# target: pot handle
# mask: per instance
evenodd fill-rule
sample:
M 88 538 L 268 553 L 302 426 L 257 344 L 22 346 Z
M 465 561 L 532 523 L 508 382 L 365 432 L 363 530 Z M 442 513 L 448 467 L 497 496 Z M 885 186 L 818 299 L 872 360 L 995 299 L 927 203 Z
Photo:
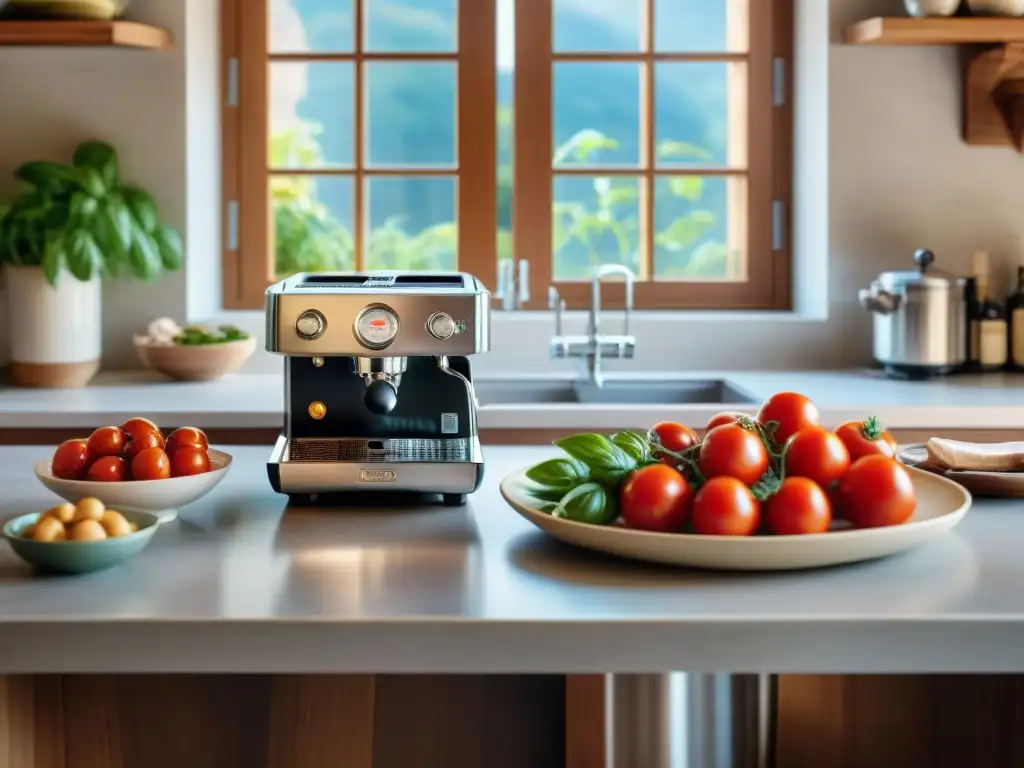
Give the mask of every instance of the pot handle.
M 861 306 L 868 311 L 884 315 L 892 314 L 902 308 L 905 300 L 903 295 L 879 289 L 877 284 L 868 289 L 861 289 L 858 293 L 858 299 Z

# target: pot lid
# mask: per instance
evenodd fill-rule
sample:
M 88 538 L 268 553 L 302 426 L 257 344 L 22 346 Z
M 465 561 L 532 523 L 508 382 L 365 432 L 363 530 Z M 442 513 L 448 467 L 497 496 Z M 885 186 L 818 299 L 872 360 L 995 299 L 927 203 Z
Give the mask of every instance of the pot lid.
M 876 280 L 886 289 L 901 288 L 915 288 L 947 290 L 954 288 L 960 289 L 964 284 L 964 278 L 944 272 L 932 266 L 935 258 L 933 251 L 920 249 L 915 252 L 913 258 L 919 269 L 913 270 L 888 271 L 880 274 Z

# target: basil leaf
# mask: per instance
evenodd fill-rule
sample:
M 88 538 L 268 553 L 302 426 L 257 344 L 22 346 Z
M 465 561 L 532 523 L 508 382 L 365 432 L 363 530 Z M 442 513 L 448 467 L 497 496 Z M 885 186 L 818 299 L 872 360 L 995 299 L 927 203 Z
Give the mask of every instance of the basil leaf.
M 533 482 L 548 487 L 561 487 L 573 481 L 587 478 L 589 474 L 589 467 L 583 462 L 567 458 L 556 458 L 541 463 L 527 470 L 526 477 Z
M 125 187 L 122 192 L 124 200 L 135 220 L 145 233 L 150 234 L 156 229 L 158 222 L 155 203 L 150 195 L 142 190 L 134 187 Z
M 118 158 L 116 152 L 112 146 L 103 142 L 94 140 L 84 142 L 78 146 L 73 155 L 73 165 L 78 168 L 90 168 L 98 172 L 104 184 L 108 187 L 115 187 L 119 180 Z
M 45 278 L 50 285 L 56 286 L 59 273 L 64 264 L 64 258 L 65 238 L 63 234 L 60 234 L 47 239 L 42 260 L 42 267 Z
M 618 507 L 613 496 L 600 484 L 591 482 L 577 486 L 566 494 L 551 513 L 554 517 L 559 517 L 577 522 L 599 525 L 604 525 L 614 520 L 618 515 Z
M 650 455 L 650 443 L 646 438 L 634 432 L 628 431 L 623 431 L 612 436 L 611 441 L 629 455 L 633 457 L 639 464 L 648 459 Z
M 152 233 L 152 237 L 158 248 L 160 255 L 162 266 L 165 270 L 171 271 L 179 269 L 183 262 L 183 245 L 180 237 L 174 229 L 165 224 L 158 224 L 156 228 Z
M 530 497 L 538 501 L 546 503 L 557 503 L 573 488 L 540 486 L 527 489 L 527 492 Z
M 637 460 L 609 439 L 599 434 L 576 434 L 554 442 L 571 457 L 586 464 L 590 469 L 591 478 L 601 483 L 614 486 L 626 475 L 637 467 Z

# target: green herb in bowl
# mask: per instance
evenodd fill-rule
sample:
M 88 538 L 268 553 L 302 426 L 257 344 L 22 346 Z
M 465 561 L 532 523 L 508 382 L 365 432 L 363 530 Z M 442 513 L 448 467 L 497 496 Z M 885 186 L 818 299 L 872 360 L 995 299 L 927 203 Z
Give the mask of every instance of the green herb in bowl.
M 203 326 L 185 326 L 179 335 L 174 338 L 174 344 L 182 346 L 193 346 L 228 343 L 247 339 L 251 336 L 246 332 L 232 325 L 222 325 L 214 329 Z

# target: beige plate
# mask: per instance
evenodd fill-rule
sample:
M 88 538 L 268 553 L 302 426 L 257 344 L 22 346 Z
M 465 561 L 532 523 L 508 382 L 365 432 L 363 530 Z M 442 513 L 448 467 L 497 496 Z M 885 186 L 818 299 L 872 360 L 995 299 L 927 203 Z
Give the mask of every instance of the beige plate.
M 963 486 L 973 494 L 980 496 L 1020 498 L 1024 497 L 1024 472 L 999 472 L 950 470 L 927 465 L 927 452 L 925 444 L 913 444 L 902 447 L 897 455 L 900 461 L 912 467 L 916 467 L 945 477 Z
M 576 546 L 633 559 L 672 565 L 724 570 L 788 570 L 836 565 L 878 558 L 910 549 L 943 535 L 959 523 L 971 505 L 971 496 L 963 487 L 938 475 L 909 467 L 918 502 L 916 512 L 908 523 L 893 527 L 858 530 L 835 530 L 828 533 L 799 536 L 769 536 L 735 537 L 653 533 L 628 529 L 619 525 L 599 526 L 556 518 L 540 511 L 526 490 L 532 485 L 522 470 L 502 479 L 500 489 L 503 497 L 523 517 L 554 538 Z

